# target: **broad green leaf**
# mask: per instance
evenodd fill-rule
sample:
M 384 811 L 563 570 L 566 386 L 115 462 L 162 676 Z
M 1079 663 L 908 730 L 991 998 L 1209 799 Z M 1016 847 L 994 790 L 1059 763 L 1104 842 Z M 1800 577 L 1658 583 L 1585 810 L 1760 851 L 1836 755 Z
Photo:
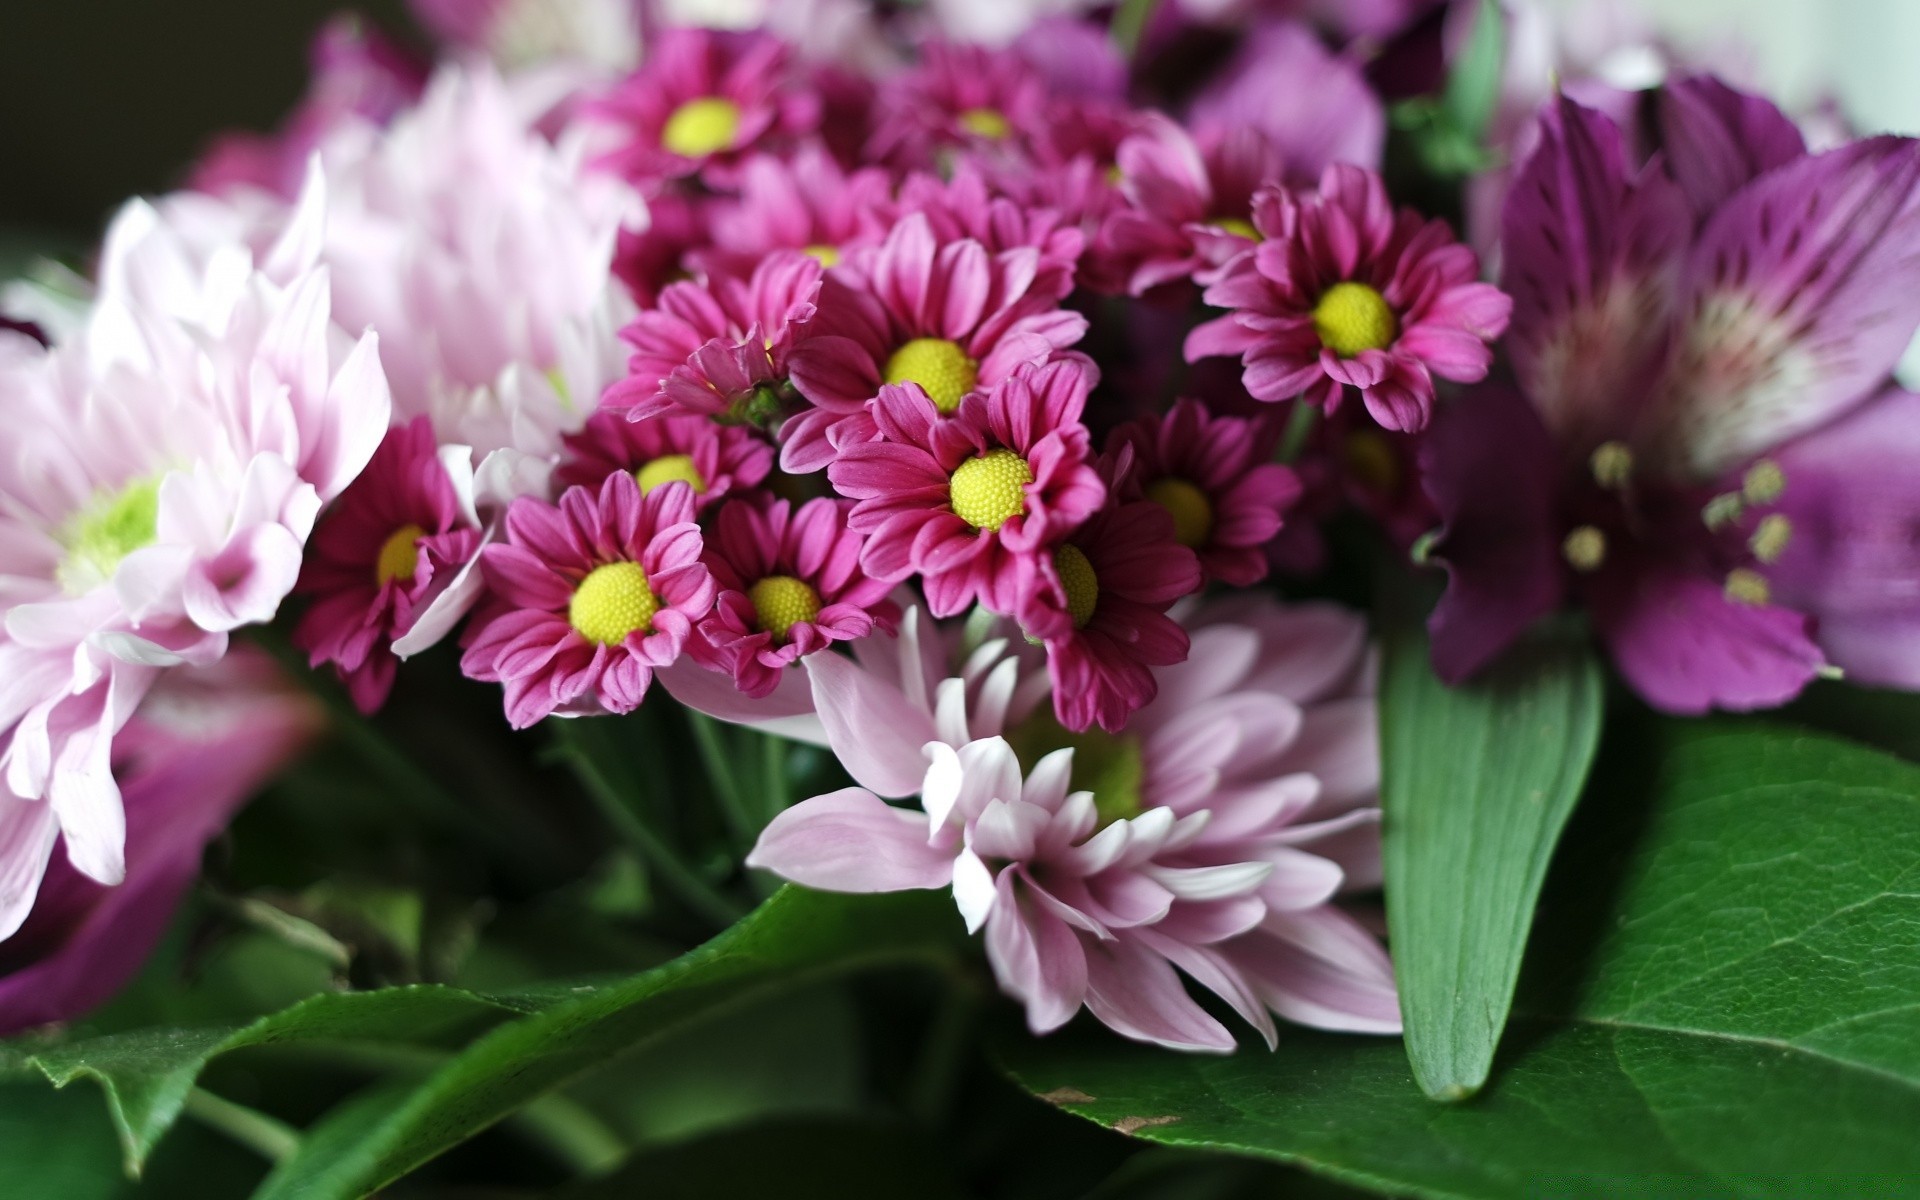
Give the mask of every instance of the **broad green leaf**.
M 490 1032 L 411 1089 L 378 1091 L 320 1123 L 295 1156 L 270 1175 L 255 1200 L 347 1200 L 380 1188 L 516 1111 L 532 1100 L 651 1039 L 724 1009 L 828 972 L 940 957 L 959 926 L 949 898 L 935 893 L 907 893 L 891 896 L 842 896 L 787 888 L 710 943 L 658 968 L 555 1005 Z
M 1075 1112 L 1156 1142 L 1233 1149 L 1277 1158 L 1383 1191 L 1434 1197 L 1913 1195 L 1920 1169 L 1920 861 L 1920 768 L 1834 740 L 1763 725 L 1671 726 L 1651 737 L 1613 738 L 1545 894 L 1510 1038 L 1487 1088 L 1468 1104 L 1439 1106 L 1424 1101 L 1393 1041 L 1298 1032 L 1283 1035 L 1279 1051 L 1209 1059 L 1122 1045 L 1109 1038 L 1012 1042 L 1004 1053 L 1027 1086 Z
M 531 1011 L 542 1003 L 540 997 L 482 995 L 443 986 L 415 986 L 360 993 L 325 993 L 243 1026 L 141 1030 L 47 1045 L 17 1042 L 0 1047 L 0 1069 L 16 1077 L 37 1071 L 60 1088 L 82 1078 L 95 1079 L 104 1090 L 128 1175 L 138 1175 L 150 1151 L 177 1119 L 200 1073 L 214 1056 L 246 1047 L 303 1042 L 373 1042 L 446 1045 L 460 1044 L 504 1017 Z
M 1551 634 L 1520 644 L 1482 677 L 1461 688 L 1447 688 L 1432 674 L 1426 637 L 1409 625 L 1389 635 L 1380 697 L 1386 898 L 1409 1057 L 1421 1086 L 1433 1097 L 1457 1101 L 1484 1084 L 1511 1003 L 1526 940 L 1549 860 L 1588 775 L 1605 709 L 1602 677 L 1584 638 Z
M 123 1173 L 110 1120 L 95 1097 L 77 1093 L 51 1093 L 43 1083 L 0 1083 L 0 1196 L 16 1200 L 207 1200 L 211 1197 L 244 1195 L 266 1170 L 252 1153 L 211 1130 L 189 1126 L 169 1141 L 140 1182 L 129 1181 Z

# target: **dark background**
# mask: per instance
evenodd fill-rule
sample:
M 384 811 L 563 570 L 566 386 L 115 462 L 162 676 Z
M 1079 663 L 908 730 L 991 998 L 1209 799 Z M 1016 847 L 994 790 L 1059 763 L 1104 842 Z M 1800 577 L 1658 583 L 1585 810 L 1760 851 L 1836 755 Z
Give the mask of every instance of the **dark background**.
M 308 41 L 332 13 L 349 7 L 392 35 L 412 38 L 403 0 L 0 0 L 0 228 L 54 238 L 69 248 L 94 241 L 111 212 L 127 197 L 170 189 L 214 133 L 235 127 L 263 131 L 274 127 L 305 89 Z

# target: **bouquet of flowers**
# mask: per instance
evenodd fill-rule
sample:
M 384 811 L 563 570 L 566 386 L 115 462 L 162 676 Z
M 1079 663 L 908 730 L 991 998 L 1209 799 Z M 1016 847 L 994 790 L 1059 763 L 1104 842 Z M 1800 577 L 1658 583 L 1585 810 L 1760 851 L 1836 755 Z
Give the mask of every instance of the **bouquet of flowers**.
M 653 1195 L 1156 1197 L 1362 1192 L 1417 1196 L 1807 1194 L 1817 1181 L 1897 1194 L 1920 1177 L 1920 769 L 1920 489 L 1920 399 L 1892 380 L 1920 318 L 1920 143 L 1774 104 L 1732 54 L 1704 62 L 1632 23 L 1483 0 L 1348 3 L 781 0 L 719 14 L 636 0 L 416 0 L 410 36 L 343 17 L 318 37 L 308 93 L 278 132 L 218 138 L 178 192 L 126 204 L 84 264 L 41 264 L 0 292 L 0 924 L 0 1175 L 6 1195 L 558 1197 Z

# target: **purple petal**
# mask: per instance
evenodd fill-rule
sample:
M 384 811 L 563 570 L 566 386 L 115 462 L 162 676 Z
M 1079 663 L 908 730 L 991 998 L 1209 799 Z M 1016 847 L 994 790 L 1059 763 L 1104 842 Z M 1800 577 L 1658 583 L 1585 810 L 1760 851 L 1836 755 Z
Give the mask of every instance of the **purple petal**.
M 848 788 L 801 802 L 776 816 L 763 832 L 746 862 L 748 866 L 769 870 L 793 882 L 825 890 L 847 892 L 884 892 L 947 887 L 952 880 L 953 854 L 928 845 L 928 820 L 924 813 L 893 807 L 862 788 Z

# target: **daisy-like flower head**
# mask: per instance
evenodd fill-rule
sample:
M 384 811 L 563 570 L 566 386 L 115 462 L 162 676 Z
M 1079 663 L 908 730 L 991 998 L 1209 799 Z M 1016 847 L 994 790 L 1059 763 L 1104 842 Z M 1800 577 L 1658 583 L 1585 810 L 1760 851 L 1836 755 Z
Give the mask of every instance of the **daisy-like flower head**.
M 667 284 L 654 307 L 637 315 L 621 334 L 632 349 L 626 377 L 610 386 L 601 400 L 604 408 L 626 411 L 635 420 L 675 411 L 749 421 L 759 393 L 785 381 L 796 340 L 814 312 L 823 267 L 815 257 L 799 251 L 779 250 L 764 257 L 747 278 L 719 275 L 702 284 L 688 281 Z
M 714 583 L 701 557 L 702 543 L 691 487 L 675 481 L 643 496 L 631 473 L 611 474 L 597 492 L 584 487 L 568 488 L 556 507 L 527 496 L 513 502 L 506 519 L 507 542 L 487 545 L 480 560 L 491 595 L 469 632 L 461 669 L 471 678 L 504 684 L 506 716 L 519 729 L 556 713 L 567 716 L 632 711 L 644 697 L 655 670 L 673 663 L 714 601 Z
M 621 413 L 603 410 L 591 417 L 581 432 L 565 438 L 566 452 L 553 477 L 559 487 L 583 486 L 596 491 L 609 475 L 620 472 L 632 473 L 644 496 L 669 482 L 685 482 L 693 491 L 697 509 L 704 510 L 737 490 L 758 486 L 772 469 L 773 447 L 747 427 L 721 425 L 705 417 L 676 414 L 632 422 Z
M 902 218 L 879 245 L 857 250 L 823 282 L 815 318 L 789 358 L 793 384 L 813 406 L 790 419 L 781 430 L 783 468 L 796 472 L 814 471 L 834 459 L 836 445 L 874 436 L 865 409 L 885 385 L 902 386 L 927 398 L 939 414 L 954 414 L 969 397 L 985 394 L 1023 365 L 1047 362 L 1083 337 L 1087 319 L 1058 305 L 1072 287 L 1071 273 L 1049 262 L 1031 245 L 994 253 L 972 238 L 940 243 L 927 216 L 917 213 Z
M 1279 531 L 1284 515 L 1301 493 L 1301 483 L 1290 468 L 1269 461 L 1278 438 L 1278 424 L 1270 419 L 1214 416 L 1197 400 L 1184 398 L 1162 417 L 1146 418 L 1115 431 L 1109 448 L 1131 455 L 1131 466 L 1124 473 L 1123 493 L 1159 504 L 1172 517 L 1176 542 L 1196 552 L 1205 577 L 1235 586 L 1254 585 L 1268 573 L 1265 546 Z
M 1318 34 L 1301 22 L 1284 19 L 1259 21 L 1241 42 L 1236 55 L 1193 100 L 1186 124 L 1204 144 L 1236 130 L 1254 130 L 1266 135 L 1296 175 L 1311 180 L 1335 162 L 1371 169 L 1380 165 L 1387 127 L 1385 110 L 1356 57 L 1330 51 Z
M 1151 669 L 1181 662 L 1188 654 L 1188 635 L 1166 613 L 1176 600 L 1199 590 L 1204 578 L 1194 552 L 1176 540 L 1176 521 L 1169 509 L 1152 500 L 1113 500 L 1065 539 L 1039 555 L 1017 608 L 1018 621 L 1029 637 L 1040 639 L 1046 648 L 1057 716 L 1068 729 L 1084 730 L 1095 724 L 1113 733 L 1121 729 L 1134 711 L 1154 698 L 1157 683 Z
M 1079 228 L 1066 223 L 1058 212 L 1042 205 L 1022 204 L 1009 197 L 993 193 L 981 172 L 970 163 L 961 163 L 948 178 L 921 172 L 909 176 L 900 186 L 894 208 L 897 213 L 924 213 L 938 241 L 945 243 L 969 238 L 982 244 L 992 254 L 1021 247 L 1031 247 L 1041 252 L 1044 272 L 1070 274 L 1084 247 L 1085 239 Z M 1060 284 L 1051 278 L 1035 285 L 1036 290 L 1049 293 L 1060 289 Z
M 804 801 L 770 824 L 748 861 L 814 888 L 858 892 L 949 887 L 970 928 L 984 929 L 988 958 L 1003 988 L 1023 1003 L 1035 1033 L 1059 1028 L 1082 1007 L 1125 1036 L 1184 1050 L 1231 1051 L 1234 1036 L 1188 996 L 1179 972 L 1221 997 L 1273 1045 L 1275 1016 L 1326 1029 L 1391 1033 L 1400 1027 L 1391 965 L 1376 939 L 1334 902 L 1341 891 L 1378 886 L 1378 761 L 1364 623 L 1352 614 L 1318 605 L 1288 610 L 1256 598 L 1200 618 L 1189 663 L 1159 670 L 1160 694 L 1119 735 L 1066 733 L 1036 704 L 1038 675 L 994 641 L 934 688 L 935 703 L 915 702 L 927 657 L 915 647 L 898 656 L 910 668 L 891 676 L 830 654 L 807 660 L 830 744 L 861 785 Z M 917 794 L 920 809 L 893 807 L 879 797 Z M 910 613 L 901 641 L 915 633 Z
M 918 573 L 934 615 L 952 615 L 977 602 L 1007 614 L 1027 591 L 1043 547 L 1064 536 L 1098 508 L 1107 491 L 1089 460 L 1088 434 L 1079 421 L 1095 375 L 1089 364 L 1065 360 L 1038 367 L 1023 367 L 987 396 L 970 396 L 953 418 L 944 418 L 920 389 L 886 385 L 872 408 L 879 439 L 847 446 L 829 469 L 829 479 L 841 494 L 857 501 L 847 519 L 851 528 L 867 536 L 860 563 L 870 575 L 893 582 Z
M 788 158 L 762 154 L 747 159 L 741 169 L 739 197 L 714 199 L 708 208 L 713 247 L 693 253 L 694 264 L 709 273 L 751 274 L 764 257 L 777 250 L 802 250 L 829 268 L 837 265 L 852 246 L 879 241 L 888 228 L 882 215 L 891 211 L 892 181 L 886 171 L 871 166 L 845 171 L 823 145 L 811 141 Z
M 1157 114 L 1148 115 L 1141 131 L 1121 144 L 1115 159 L 1126 204 L 1109 214 L 1100 229 L 1097 253 L 1105 270 L 1120 279 L 1126 291 L 1134 295 L 1190 279 L 1204 286 L 1215 281 L 1226 264 L 1254 245 L 1260 237 L 1251 220 L 1253 198 L 1259 187 L 1281 181 L 1283 164 L 1276 148 L 1261 131 L 1245 127 L 1225 132 L 1202 145 L 1177 123 Z
M 1048 92 L 1042 77 L 1014 51 L 935 41 L 924 46 L 919 64 L 884 81 L 875 104 L 880 118 L 867 146 L 868 158 L 908 170 L 937 168 L 940 151 L 962 150 L 991 157 L 1017 153 L 1030 132 L 1043 128 Z
M 815 132 L 820 122 L 820 101 L 795 68 L 788 45 L 767 34 L 682 28 L 665 31 L 652 46 L 641 69 L 592 106 L 591 113 L 616 131 L 616 145 L 604 155 L 604 165 L 645 188 L 699 172 L 710 184 L 730 181 L 741 157 L 752 149 L 768 149 Z
M 1477 282 L 1475 255 L 1454 239 L 1446 224 L 1404 209 L 1396 215 L 1378 175 L 1358 167 L 1334 164 L 1323 173 L 1318 192 L 1300 195 L 1279 187 L 1263 189 L 1254 200 L 1253 224 L 1262 242 L 1230 264 L 1204 295 L 1209 305 L 1234 311 L 1195 329 L 1185 345 L 1188 360 L 1219 354 L 1241 357 L 1246 389 L 1257 398 L 1274 402 L 1298 396 L 1330 409 L 1339 403 L 1346 387 L 1358 388 L 1369 413 L 1388 430 L 1416 431 L 1426 426 L 1434 400 L 1434 375 L 1464 383 L 1484 379 L 1493 356 L 1489 345 L 1506 327 L 1512 300 L 1491 285 Z
M 430 422 L 424 417 L 391 429 L 362 474 L 342 495 L 312 537 L 296 591 L 314 597 L 294 633 L 294 643 L 309 653 L 312 667 L 332 663 L 359 709 L 371 713 L 384 702 L 392 686 L 398 662 L 391 649 L 393 641 L 404 636 L 478 550 L 483 536 L 469 486 L 462 493 L 440 456 Z
M 811 500 L 794 511 L 787 501 L 742 497 L 721 507 L 707 546 L 707 561 L 719 590 L 714 610 L 699 626 L 699 638 L 689 650 L 697 662 L 730 675 L 741 692 L 756 699 L 773 693 L 787 667 L 835 642 L 865 638 L 877 627 L 892 633 L 899 609 L 886 598 L 893 585 L 870 577 L 859 566 L 862 538 L 846 526 L 847 502 L 826 498 Z

